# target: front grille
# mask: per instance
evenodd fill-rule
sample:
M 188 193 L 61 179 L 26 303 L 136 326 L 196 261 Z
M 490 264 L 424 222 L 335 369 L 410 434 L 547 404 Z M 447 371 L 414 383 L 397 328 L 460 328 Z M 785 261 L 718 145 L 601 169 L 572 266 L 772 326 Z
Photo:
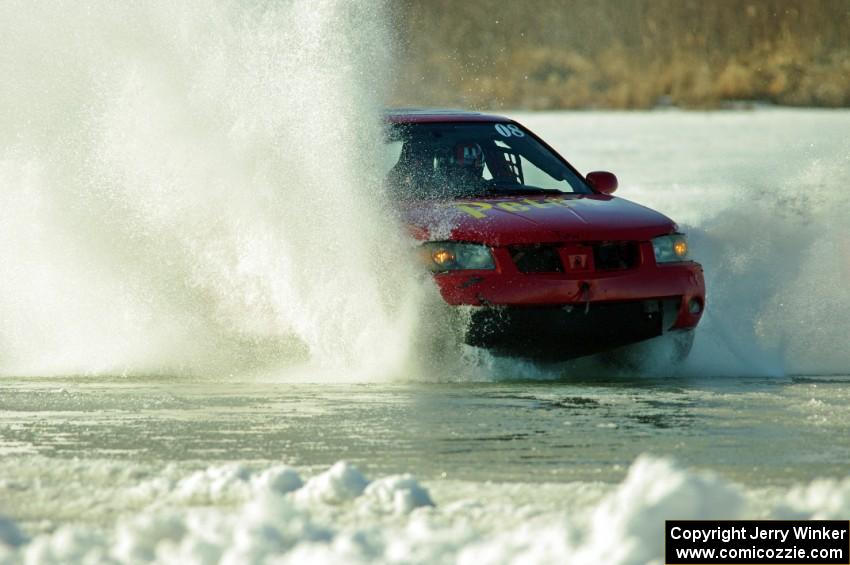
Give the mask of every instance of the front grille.
M 527 273 L 559 273 L 564 271 L 562 263 L 558 252 L 556 248 L 552 246 L 542 245 L 530 245 L 526 246 L 515 246 L 510 248 L 510 253 L 513 261 L 520 272 Z
M 635 267 L 639 261 L 639 251 L 637 243 L 633 242 L 607 242 L 597 244 L 593 246 L 594 254 L 594 263 L 597 270 L 625 270 Z

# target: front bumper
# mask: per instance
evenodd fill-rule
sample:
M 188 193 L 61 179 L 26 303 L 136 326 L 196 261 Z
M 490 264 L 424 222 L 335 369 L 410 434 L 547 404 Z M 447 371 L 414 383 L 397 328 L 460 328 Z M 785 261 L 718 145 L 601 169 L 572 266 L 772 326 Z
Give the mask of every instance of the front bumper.
M 468 344 L 489 349 L 499 354 L 549 360 L 563 360 L 592 354 L 652 338 L 672 329 L 678 315 L 681 297 L 623 302 L 596 303 L 582 306 L 485 307 L 473 308 L 465 339 Z
M 694 262 L 656 264 L 650 249 L 642 249 L 642 259 L 634 268 L 612 271 L 587 270 L 552 273 L 523 273 L 513 267 L 504 250 L 494 249 L 497 269 L 485 271 L 458 271 L 439 274 L 434 277 L 446 302 L 451 305 L 472 307 L 466 338 L 467 343 L 505 354 L 539 358 L 565 359 L 587 355 L 652 338 L 669 331 L 694 329 L 700 321 L 705 306 L 705 286 L 702 266 Z
M 679 304 L 670 329 L 693 329 L 699 322 L 705 305 L 705 286 L 702 266 L 694 262 L 687 262 L 659 265 L 653 261 L 630 270 L 607 272 L 530 274 L 498 269 L 490 271 L 458 271 L 439 274 L 434 277 L 444 299 L 448 304 L 457 306 L 512 307 L 516 308 L 576 306 L 585 307 L 589 302 L 591 311 L 596 306 L 608 303 L 624 303 L 651 300 L 674 300 Z

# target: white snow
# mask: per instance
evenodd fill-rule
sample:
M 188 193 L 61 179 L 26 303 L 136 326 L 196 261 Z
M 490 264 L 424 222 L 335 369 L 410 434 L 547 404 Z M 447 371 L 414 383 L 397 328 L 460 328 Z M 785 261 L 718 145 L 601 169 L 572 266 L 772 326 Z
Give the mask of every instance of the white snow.
M 419 507 L 433 505 L 427 490 L 421 487 L 417 481 L 409 474 L 398 476 L 392 476 L 377 480 L 367 486 L 364 492 L 364 496 L 369 502 L 372 509 L 379 512 L 398 515 L 407 514 Z
M 685 468 L 668 459 L 641 456 L 634 462 L 622 484 L 603 488 L 601 496 L 586 496 L 587 484 L 541 485 L 537 499 L 520 485 L 475 483 L 454 488 L 456 500 L 435 506 L 427 489 L 409 475 L 383 477 L 371 482 L 350 463 L 340 462 L 303 483 L 296 469 L 281 465 L 255 471 L 239 465 L 214 466 L 177 480 L 149 481 L 151 497 L 143 511 L 121 517 L 114 526 L 65 525 L 28 541 L 21 529 L 10 519 L 0 519 L 0 563 L 308 563 L 402 563 L 455 562 L 466 565 L 546 563 L 629 565 L 661 563 L 664 519 L 808 518 L 844 518 L 850 510 L 850 480 L 818 480 L 783 491 L 748 490 L 711 473 Z M 767 511 L 757 513 L 750 502 L 756 499 Z M 508 504 L 492 494 L 508 495 Z M 553 491 L 563 504 L 551 501 Z
M 354 499 L 361 495 L 369 483 L 355 467 L 345 462 L 338 462 L 327 471 L 309 480 L 296 494 L 296 500 L 303 503 L 320 502 L 336 504 Z
M 850 511 L 850 476 L 842 480 L 830 479 L 819 479 L 812 482 L 808 485 L 799 486 L 791 490 L 782 504 L 778 506 L 774 514 L 776 519 L 846 520 Z

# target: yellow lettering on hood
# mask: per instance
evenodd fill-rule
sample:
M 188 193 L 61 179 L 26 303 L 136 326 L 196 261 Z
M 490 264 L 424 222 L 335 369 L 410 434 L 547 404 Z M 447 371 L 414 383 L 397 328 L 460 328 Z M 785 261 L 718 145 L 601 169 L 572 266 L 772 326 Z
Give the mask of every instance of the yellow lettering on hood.
M 518 212 L 530 210 L 528 206 L 517 202 L 500 202 L 497 206 L 502 209 L 511 212 Z
M 490 210 L 493 206 L 490 204 L 482 202 L 467 202 L 460 204 L 456 204 L 456 207 L 461 211 L 466 213 L 475 218 L 486 218 L 485 210 Z
M 531 208 L 544 209 L 548 208 L 553 205 L 558 206 L 569 207 L 567 200 L 555 197 L 548 197 L 541 200 L 535 200 L 528 198 L 523 199 L 519 201 L 507 201 L 494 204 L 498 208 L 510 212 L 523 212 L 531 210 Z M 454 204 L 456 208 L 474 218 L 482 219 L 487 217 L 487 211 L 493 209 L 494 205 L 489 203 L 476 201 L 457 203 Z

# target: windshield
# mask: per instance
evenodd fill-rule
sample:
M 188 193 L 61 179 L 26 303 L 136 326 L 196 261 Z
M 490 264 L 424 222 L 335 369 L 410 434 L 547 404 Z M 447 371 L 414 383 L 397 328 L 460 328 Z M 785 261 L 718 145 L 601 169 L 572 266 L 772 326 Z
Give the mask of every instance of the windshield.
M 508 123 L 410 123 L 390 125 L 386 139 L 385 150 L 387 172 L 386 181 L 390 191 L 399 198 L 444 199 L 487 195 L 549 193 L 590 193 L 591 191 L 580 177 L 561 160 L 520 126 Z

